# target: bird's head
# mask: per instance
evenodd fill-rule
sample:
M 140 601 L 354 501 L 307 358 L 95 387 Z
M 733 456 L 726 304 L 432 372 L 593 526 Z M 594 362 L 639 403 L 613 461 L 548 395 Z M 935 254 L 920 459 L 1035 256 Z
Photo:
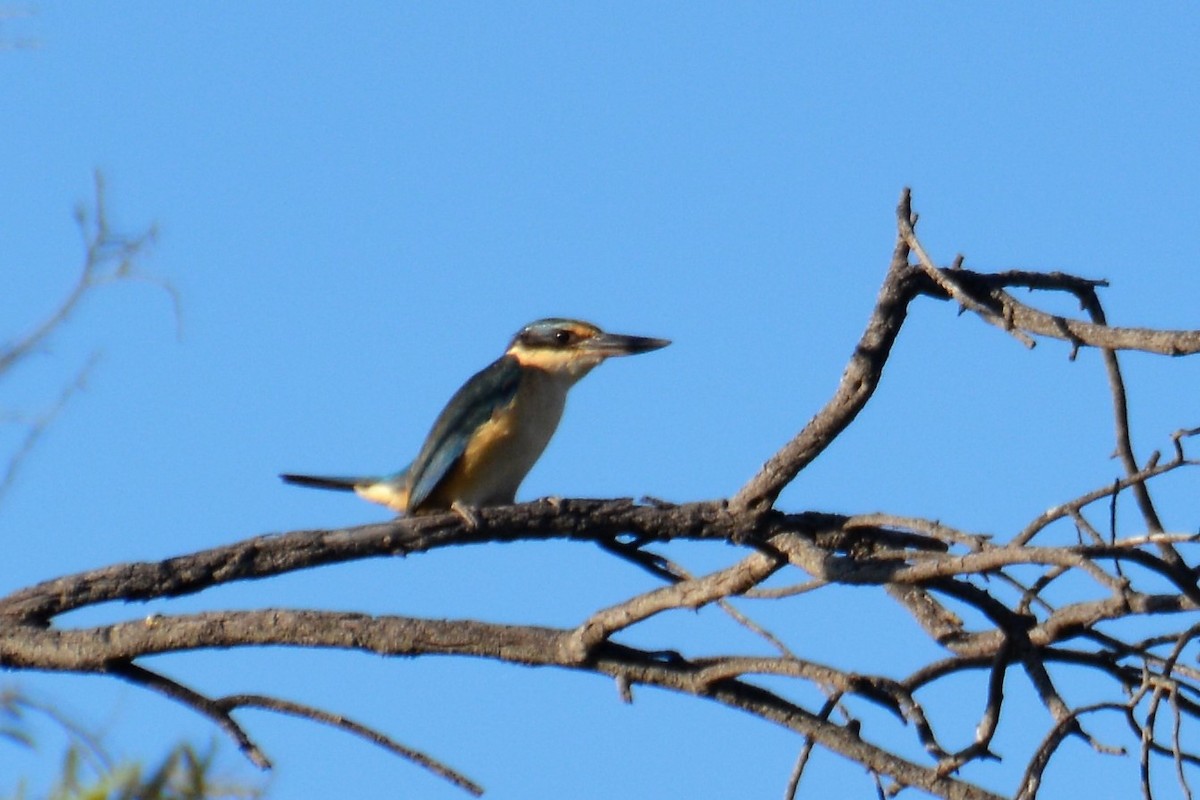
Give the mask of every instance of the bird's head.
M 540 369 L 553 374 L 577 380 L 607 358 L 644 353 L 667 346 L 671 341 L 663 339 L 608 333 L 590 323 L 571 319 L 549 318 L 530 323 L 518 332 L 505 353 L 515 358 L 522 366 Z

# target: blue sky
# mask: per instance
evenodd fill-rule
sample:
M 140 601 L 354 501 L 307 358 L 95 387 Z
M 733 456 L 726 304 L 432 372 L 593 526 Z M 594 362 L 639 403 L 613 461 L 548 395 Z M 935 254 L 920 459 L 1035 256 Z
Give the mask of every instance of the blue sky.
M 81 257 L 71 209 L 90 197 L 93 168 L 107 175 L 113 224 L 126 232 L 157 224 L 159 241 L 143 269 L 172 282 L 183 300 L 181 339 L 166 296 L 148 284 L 108 287 L 45 350 L 4 383 L 3 412 L 36 413 L 96 348 L 104 356 L 0 504 L 3 590 L 116 561 L 157 559 L 267 532 L 384 520 L 386 512 L 348 497 L 281 486 L 278 471 L 376 472 L 406 464 L 449 395 L 530 319 L 557 314 L 590 319 L 612 330 L 673 338 L 670 349 L 604 366 L 574 390 L 562 428 L 519 496 L 657 496 L 679 501 L 731 495 L 828 398 L 862 328 L 891 255 L 896 198 L 912 185 L 925 246 L 943 262 L 962 252 L 975 269 L 1038 268 L 1106 278 L 1112 322 L 1194 328 L 1200 207 L 1200 11 L 1188 4 L 482 4 L 185 4 L 63 2 L 0 23 L 0 45 L 35 39 L 38 47 L 0 50 L 0 271 L 0 336 L 14 336 L 43 316 L 70 285 Z M 455 660 L 392 661 L 352 654 L 258 651 L 161 658 L 153 665 L 206 692 L 269 691 L 351 715 L 448 761 L 488 787 L 490 797 L 655 795 L 775 797 L 781 792 L 800 742 L 764 723 L 645 689 L 626 707 L 604 679 Z M 1111 423 L 1100 359 L 1048 342 L 1033 351 L 945 304 L 918 302 L 875 399 L 854 426 L 782 496 L 784 508 L 919 514 L 1003 537 L 1051 505 L 1113 479 Z M 508 545 L 351 565 L 190 597 L 155 610 L 288 605 L 563 625 L 651 585 L 648 576 L 578 545 Z M 341 733 L 250 711 L 241 717 L 276 762 L 274 797 L 461 797 L 456 790 Z M 761 615 L 806 656 L 898 676 L 928 655 L 910 621 L 878 594 L 832 591 Z M 215 736 L 207 723 L 159 698 L 102 679 L 20 675 L 9 679 L 104 729 L 119 752 L 153 758 L 167 736 Z M 1144 455 L 1195 419 L 1195 362 L 1127 358 L 1137 446 Z M 627 640 L 697 653 L 750 644 L 718 614 L 706 611 L 648 625 Z M 1137 764 L 1089 754 L 1070 744 L 1046 787 L 1131 796 Z M 861 772 L 824 753 L 814 759 L 807 796 L 874 796 Z M 1195 527 L 1195 483 L 1189 476 L 1163 485 L 1167 526 Z M 1024 750 L 1013 735 L 979 780 L 1010 789 Z M 680 548 L 679 556 L 699 570 L 729 558 L 725 548 Z M 48 756 L 3 753 L 15 774 L 43 774 Z M 80 621 L 146 614 L 134 606 L 87 612 Z M 254 775 L 226 745 L 228 772 Z M 1039 737 L 1045 713 L 1029 705 Z M 968 686 L 960 702 L 978 713 Z

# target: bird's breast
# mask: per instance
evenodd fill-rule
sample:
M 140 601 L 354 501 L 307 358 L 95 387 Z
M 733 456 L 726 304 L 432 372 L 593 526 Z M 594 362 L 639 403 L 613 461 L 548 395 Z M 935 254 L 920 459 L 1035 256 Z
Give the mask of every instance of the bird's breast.
M 561 419 L 570 382 L 538 370 L 529 370 L 524 373 L 513 401 L 496 412 L 473 436 L 446 487 L 451 502 L 457 501 L 473 506 L 511 503 L 522 481 L 545 449 Z

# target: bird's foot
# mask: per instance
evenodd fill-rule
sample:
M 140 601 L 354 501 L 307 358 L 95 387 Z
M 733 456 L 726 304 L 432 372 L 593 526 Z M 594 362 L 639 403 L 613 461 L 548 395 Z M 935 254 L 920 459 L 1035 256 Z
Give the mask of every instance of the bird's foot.
M 464 522 L 470 531 L 477 531 L 481 526 L 481 520 L 472 508 L 458 501 L 454 501 L 451 506 L 451 510 L 459 516 Z

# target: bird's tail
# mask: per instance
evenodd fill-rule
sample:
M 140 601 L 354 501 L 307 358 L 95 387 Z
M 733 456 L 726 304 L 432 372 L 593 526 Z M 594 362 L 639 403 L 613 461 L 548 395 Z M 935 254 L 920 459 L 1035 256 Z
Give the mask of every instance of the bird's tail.
M 355 491 L 357 487 L 371 484 L 377 481 L 377 478 L 357 477 L 319 476 L 296 474 L 281 474 L 280 478 L 287 483 L 303 486 L 334 490 L 349 491 Z
M 353 477 L 335 476 L 318 476 L 286 473 L 279 475 L 284 482 L 297 485 L 333 490 L 352 491 L 368 501 L 384 505 L 398 512 L 404 513 L 409 511 L 408 505 L 407 468 L 390 476 L 357 476 Z

